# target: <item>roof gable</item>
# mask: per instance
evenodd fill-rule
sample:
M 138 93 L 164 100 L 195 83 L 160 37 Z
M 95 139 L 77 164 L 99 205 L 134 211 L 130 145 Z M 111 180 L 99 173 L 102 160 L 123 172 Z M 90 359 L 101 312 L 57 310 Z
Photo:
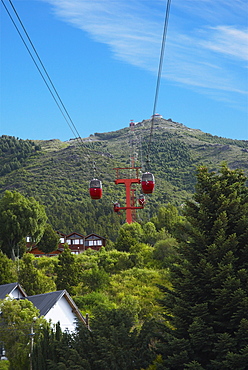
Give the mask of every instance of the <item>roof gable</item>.
M 8 294 L 14 298 L 20 298 L 27 297 L 27 295 L 19 283 L 15 282 L 16 283 L 12 283 L 1 285 L 0 286 L 0 299 L 5 299 Z
M 45 316 L 48 312 L 56 303 L 63 295 L 65 291 L 64 290 L 53 292 L 25 297 L 30 301 L 40 310 L 40 314 L 41 316 Z
M 56 232 L 59 236 L 66 237 L 66 234 L 63 233 L 59 231 L 56 231 Z
M 89 234 L 85 237 L 85 241 L 87 239 L 95 240 L 93 239 L 105 239 L 103 240 L 107 239 L 103 237 L 98 235 L 99 234 L 92 233 L 90 234 Z
M 83 235 L 79 233 L 74 232 L 66 236 L 66 239 L 71 239 L 76 238 L 77 239 L 84 238 L 84 236 Z

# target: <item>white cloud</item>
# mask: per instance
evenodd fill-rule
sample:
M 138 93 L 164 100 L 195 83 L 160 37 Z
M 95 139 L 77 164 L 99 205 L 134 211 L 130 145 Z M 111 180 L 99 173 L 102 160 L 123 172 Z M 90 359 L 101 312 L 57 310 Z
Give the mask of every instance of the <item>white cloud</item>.
M 219 26 L 210 28 L 210 34 L 207 40 L 203 41 L 202 46 L 219 53 L 229 55 L 241 60 L 248 61 L 248 32 L 243 30 L 236 29 L 232 27 L 228 26 Z
M 228 0 L 186 0 L 176 0 L 172 5 L 167 38 L 163 76 L 172 81 L 182 84 L 214 90 L 220 90 L 244 94 L 247 88 L 244 76 L 244 61 L 248 60 L 247 35 L 245 28 L 245 15 L 244 11 L 247 6 L 246 0 L 236 0 L 232 3 Z M 150 71 L 156 72 L 160 52 L 165 6 L 164 1 L 156 0 L 151 1 L 131 0 L 42 0 L 51 4 L 56 15 L 65 21 L 70 23 L 88 33 L 95 41 L 107 44 L 110 48 L 115 58 Z

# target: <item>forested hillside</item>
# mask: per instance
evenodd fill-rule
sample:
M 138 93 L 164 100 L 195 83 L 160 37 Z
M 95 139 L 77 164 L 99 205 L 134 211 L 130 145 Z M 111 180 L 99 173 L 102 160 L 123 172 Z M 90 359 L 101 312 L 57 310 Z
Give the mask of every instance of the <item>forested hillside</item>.
M 223 164 L 217 172 L 211 172 L 204 166 L 198 166 L 195 191 L 191 198 L 184 203 L 183 216 L 179 215 L 177 208 L 170 204 L 160 208 L 148 223 L 125 223 L 119 228 L 115 244 L 110 242 L 98 251 L 89 249 L 82 254 L 72 254 L 68 246 L 56 257 L 35 258 L 31 253 L 24 253 L 20 259 L 12 258 L 11 241 L 20 246 L 27 232 L 24 227 L 29 227 L 30 235 L 40 234 L 46 221 L 44 207 L 31 198 L 26 198 L 16 191 L 7 191 L 0 200 L 0 284 L 18 281 L 29 295 L 37 294 L 66 289 L 72 297 L 83 314 L 89 313 L 91 329 L 78 323 L 75 333 L 61 332 L 58 323 L 54 332 L 48 323 L 38 321 L 34 328 L 34 348 L 31 359 L 33 370 L 59 370 L 64 369 L 87 370 L 234 370 L 246 370 L 248 361 L 248 312 L 247 308 L 248 286 L 248 196 L 247 178 L 240 169 L 231 170 Z M 5 299 L 0 302 L 0 338 L 4 342 L 10 366 L 5 361 L 6 369 L 29 369 L 30 328 L 32 318 L 38 316 L 37 309 L 25 300 Z
M 135 125 L 132 131 L 129 127 L 114 132 L 104 133 L 96 133 L 88 138 L 80 140 L 72 139 L 66 142 L 62 142 L 56 139 L 47 141 L 38 141 L 22 140 L 17 138 L 4 136 L 0 137 L 0 162 L 1 166 L 0 177 L 0 194 L 7 190 L 17 190 L 26 196 L 32 196 L 46 207 L 46 212 L 50 222 L 54 228 L 65 233 L 75 231 L 85 234 L 94 232 L 115 241 L 119 227 L 125 220 L 125 214 L 118 215 L 113 212 L 113 201 L 119 201 L 121 205 L 125 205 L 125 195 L 124 186 L 114 184 L 115 176 L 114 167 L 130 167 L 130 155 L 134 156 L 136 160 L 136 165 L 150 171 L 155 175 L 156 183 L 155 191 L 148 199 L 145 209 L 137 213 L 137 221 L 146 222 L 157 211 L 159 206 L 170 202 L 178 207 L 191 197 L 195 187 L 195 171 L 197 166 L 201 164 L 207 165 L 210 171 L 219 169 L 219 164 L 225 161 L 231 169 L 242 168 L 247 174 L 248 170 L 248 141 L 226 139 L 191 129 L 179 123 L 163 119 L 155 119 L 150 154 L 150 161 L 147 168 L 146 163 L 147 147 L 150 135 L 151 120 L 145 120 Z M 95 176 L 103 181 L 103 196 L 101 200 L 95 201 L 90 199 L 88 192 L 89 180 L 94 176 L 93 167 L 95 162 L 96 168 Z

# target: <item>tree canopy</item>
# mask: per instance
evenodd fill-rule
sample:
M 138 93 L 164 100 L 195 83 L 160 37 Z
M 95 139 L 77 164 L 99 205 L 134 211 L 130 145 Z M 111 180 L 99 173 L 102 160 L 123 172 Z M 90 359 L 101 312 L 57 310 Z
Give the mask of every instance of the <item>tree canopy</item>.
M 245 369 L 248 362 L 248 312 L 247 308 L 248 298 L 248 190 L 245 185 L 246 179 L 241 170 L 229 170 L 224 164 L 219 173 L 209 173 L 205 166 L 198 169 L 196 191 L 193 200 L 186 203 L 185 214 L 187 222 L 182 229 L 181 238 L 177 254 L 171 269 L 171 281 L 174 289 L 164 288 L 164 298 L 162 302 L 167 314 L 165 316 L 170 325 L 164 327 L 164 334 L 159 349 L 163 359 L 163 365 L 158 365 L 157 369 L 209 369 L 213 370 L 228 369 Z
M 20 299 L 20 300 L 8 298 L 4 300 L 0 301 L 0 337 L 4 344 L 4 347 L 6 351 L 6 355 L 10 362 L 10 370 L 25 370 L 29 368 L 29 356 L 31 349 L 31 342 L 30 344 L 31 336 L 31 326 L 34 330 L 35 334 L 34 341 L 38 340 L 40 332 L 41 325 L 44 327 L 48 325 L 45 319 L 39 317 L 39 311 L 31 302 L 26 299 Z
M 22 286 L 27 294 L 27 295 L 31 295 L 42 294 L 56 290 L 56 286 L 54 282 L 51 277 L 46 275 L 42 268 L 37 269 L 37 259 L 31 253 L 26 253 L 21 260 L 19 264 L 19 271 L 18 276 L 19 282 Z
M 79 282 L 80 272 L 80 268 L 78 263 L 76 260 L 75 255 L 72 254 L 70 249 L 68 245 L 66 244 L 65 243 L 63 252 L 58 256 L 58 263 L 55 268 L 55 271 L 57 275 L 56 282 L 56 286 L 58 290 L 66 289 L 69 293 L 70 294 L 72 294 L 73 290 L 73 289 Z
M 18 192 L 16 191 L 6 191 L 0 201 L 0 239 L 2 251 L 10 258 L 14 259 L 25 251 L 25 237 L 30 236 L 32 240 L 37 242 L 43 234 L 47 218 L 44 206 L 42 205 L 32 197 L 27 198 Z M 22 249 L 21 247 L 21 242 L 24 242 Z
M 7 257 L 4 253 L 0 251 L 0 285 L 7 284 L 17 280 L 17 275 L 15 266 L 14 262 Z
M 60 237 L 59 236 L 50 224 L 46 224 L 45 226 L 43 235 L 37 245 L 38 248 L 45 253 L 48 253 L 56 250 L 58 246 L 60 241 Z

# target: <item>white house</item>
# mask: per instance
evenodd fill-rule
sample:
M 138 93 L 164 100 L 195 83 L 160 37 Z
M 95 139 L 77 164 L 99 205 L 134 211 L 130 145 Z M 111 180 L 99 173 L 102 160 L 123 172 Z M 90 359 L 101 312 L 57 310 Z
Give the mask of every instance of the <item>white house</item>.
M 88 328 L 88 319 L 83 317 L 76 305 L 66 290 L 59 291 L 25 297 L 30 301 L 40 310 L 40 316 L 44 316 L 44 318 L 48 321 L 50 320 L 52 324 L 56 324 L 59 320 L 62 332 L 67 330 L 71 332 L 75 331 L 77 321 L 84 323 Z
M 17 283 L 12 283 L 8 284 L 0 285 L 0 299 L 5 299 L 7 295 L 15 299 L 27 299 L 33 303 L 35 307 L 39 309 L 40 313 L 40 316 L 42 316 L 53 325 L 57 324 L 59 321 L 62 331 L 66 331 L 67 330 L 71 332 L 75 330 L 77 321 L 81 322 L 89 328 L 88 321 L 88 317 L 84 318 L 75 303 L 66 290 L 64 290 L 48 293 L 30 296 L 27 295 L 22 287 Z

